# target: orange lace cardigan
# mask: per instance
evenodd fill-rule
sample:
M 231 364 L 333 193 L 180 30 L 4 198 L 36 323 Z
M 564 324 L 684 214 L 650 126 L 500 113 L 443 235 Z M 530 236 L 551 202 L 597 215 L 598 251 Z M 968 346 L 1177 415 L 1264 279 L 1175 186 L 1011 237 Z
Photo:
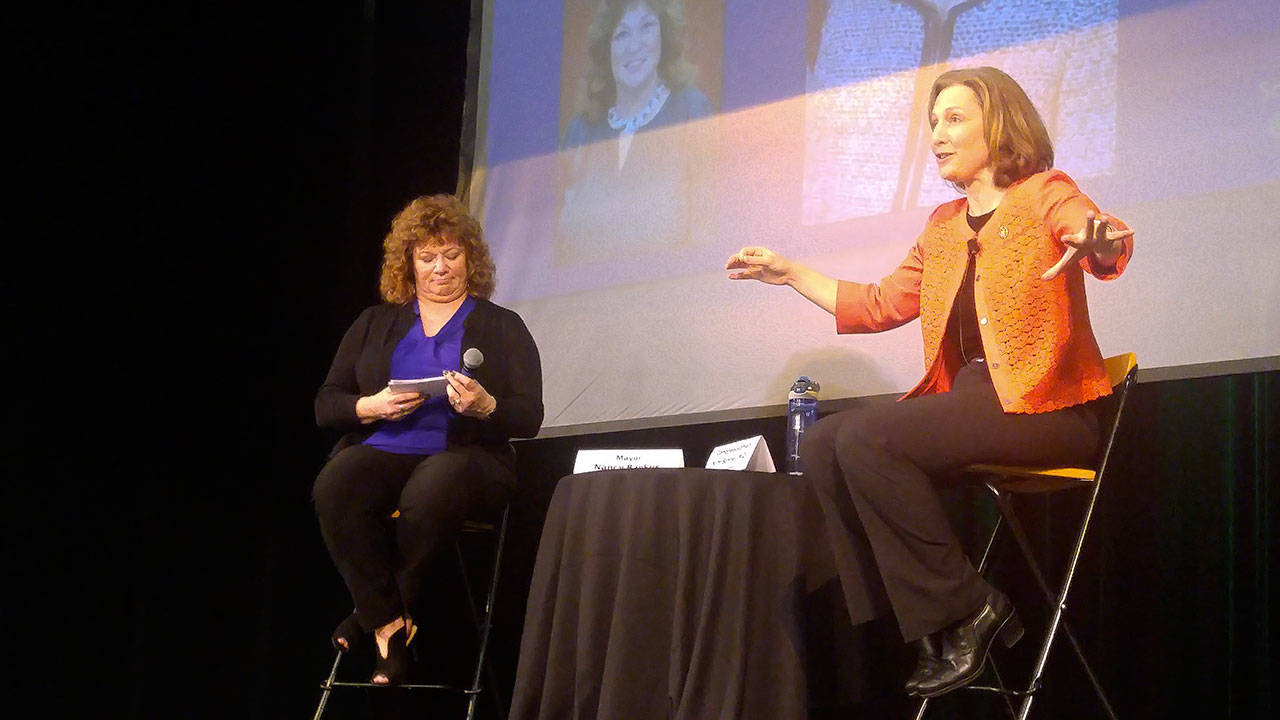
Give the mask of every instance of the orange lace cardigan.
M 1037 413 L 1075 405 L 1110 394 L 1110 387 L 1089 321 L 1083 274 L 1084 270 L 1105 281 L 1120 276 L 1133 252 L 1132 238 L 1124 240 L 1124 251 L 1113 268 L 1096 266 L 1090 254 L 1049 282 L 1040 279 L 1041 274 L 1056 263 L 1066 247 L 1058 238 L 1084 228 L 1087 211 L 1099 211 L 1066 174 L 1052 170 L 1036 174 L 1010 186 L 992 217 L 978 234 L 975 276 L 975 303 L 984 350 L 995 389 L 1005 412 Z M 838 333 L 878 332 L 896 327 L 920 317 L 927 375 L 902 399 L 949 390 L 962 361 L 957 353 L 943 351 L 944 333 L 967 266 L 967 243 L 974 235 L 966 220 L 967 200 L 962 198 L 938 207 L 902 264 L 878 283 L 839 282 L 835 312 Z

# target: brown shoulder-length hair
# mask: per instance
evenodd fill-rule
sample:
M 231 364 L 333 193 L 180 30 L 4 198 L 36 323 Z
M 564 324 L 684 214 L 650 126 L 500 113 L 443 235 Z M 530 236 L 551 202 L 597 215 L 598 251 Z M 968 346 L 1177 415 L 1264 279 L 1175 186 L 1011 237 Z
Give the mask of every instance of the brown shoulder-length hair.
M 950 70 L 939 76 L 933 84 L 926 112 L 931 113 L 937 97 L 942 90 L 952 86 L 963 85 L 974 92 L 983 111 L 984 132 L 996 186 L 1002 188 L 1031 175 L 1052 168 L 1054 153 L 1048 132 L 1040 115 L 1022 88 L 1008 75 L 999 69 L 984 66 L 972 68 Z
M 661 53 L 657 73 L 673 93 L 693 82 L 696 71 L 684 56 L 686 27 L 682 0 L 601 0 L 595 17 L 588 30 L 588 58 L 587 69 L 579 87 L 578 110 L 589 122 L 596 123 L 602 121 L 610 107 L 616 103 L 617 90 L 612 70 L 611 43 L 613 33 L 626 9 L 643 2 L 658 16 L 661 36 Z
M 496 281 L 496 271 L 479 223 L 454 195 L 440 194 L 415 198 L 395 216 L 383 243 L 384 251 L 380 280 L 380 294 L 389 303 L 407 303 L 415 297 L 414 274 L 412 254 L 419 245 L 456 243 L 464 249 L 467 268 L 467 293 L 486 300 L 492 295 Z

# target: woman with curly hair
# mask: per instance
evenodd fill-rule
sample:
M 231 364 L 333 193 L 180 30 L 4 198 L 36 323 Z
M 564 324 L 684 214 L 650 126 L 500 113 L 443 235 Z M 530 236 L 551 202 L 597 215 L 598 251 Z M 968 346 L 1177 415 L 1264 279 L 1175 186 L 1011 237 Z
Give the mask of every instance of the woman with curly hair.
M 560 148 L 567 153 L 563 201 L 559 222 L 559 257 L 563 260 L 588 260 L 613 256 L 626 249 L 678 244 L 688 239 L 699 202 L 695 174 L 698 153 L 706 147 L 679 127 L 712 114 L 708 98 L 693 85 L 694 69 L 685 58 L 686 28 L 681 0 L 603 0 L 588 31 L 587 67 L 579 89 L 578 111 L 564 132 Z
M 496 273 L 479 224 L 455 196 L 437 195 L 415 199 L 395 217 L 385 241 L 379 291 L 385 303 L 365 309 L 345 334 L 314 402 L 318 426 L 345 431 L 314 483 L 313 500 L 325 543 L 354 600 L 355 610 L 332 634 L 333 645 L 346 652 L 371 633 L 376 645 L 374 684 L 397 684 L 403 680 L 407 667 L 407 647 L 417 631 L 410 614 L 422 589 L 423 571 L 439 550 L 453 540 L 466 518 L 502 507 L 515 486 L 514 455 L 509 438 L 536 436 L 543 418 L 541 363 L 534 341 L 518 314 L 490 302 Z M 388 380 L 442 376 L 448 380 L 445 392 L 431 397 L 392 389 Z M 463 353 L 468 353 L 468 372 L 463 374 Z
M 981 67 L 948 71 L 934 81 L 928 107 L 932 151 L 941 177 L 964 195 L 937 208 L 900 266 L 878 283 L 841 282 L 759 246 L 744 248 L 727 261 L 730 277 L 790 286 L 834 316 L 838 333 L 880 332 L 919 319 L 924 343 L 926 376 L 897 404 L 868 403 L 822 419 L 806 435 L 801 454 L 806 474 L 822 505 L 850 614 L 855 625 L 891 611 L 905 640 L 916 643 L 919 660 L 905 687 L 916 696 L 937 697 L 976 679 L 996 638 L 1010 645 L 1021 636 L 1021 626 L 1010 600 L 974 570 L 949 526 L 932 483 L 969 464 L 1051 465 L 1080 463 L 1091 457 L 1099 441 L 1098 423 L 1088 403 L 1112 392 L 1089 320 L 1083 275 L 1109 280 L 1122 274 L 1133 250 L 1132 231 L 1104 215 L 1066 174 L 1053 169 L 1053 149 L 1042 119 L 1020 86 L 1002 70 Z

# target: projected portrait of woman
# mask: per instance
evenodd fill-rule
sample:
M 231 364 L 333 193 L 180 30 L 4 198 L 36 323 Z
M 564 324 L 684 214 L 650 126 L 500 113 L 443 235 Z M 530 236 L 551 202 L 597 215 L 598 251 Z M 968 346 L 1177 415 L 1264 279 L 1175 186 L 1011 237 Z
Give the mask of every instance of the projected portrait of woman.
M 709 99 L 694 83 L 695 69 L 685 56 L 686 25 L 682 0 L 601 0 L 587 32 L 585 71 L 579 82 L 575 112 L 564 131 L 560 142 L 562 199 L 557 228 L 557 262 L 567 264 L 646 253 L 695 241 L 704 225 L 703 182 L 699 174 L 709 148 L 698 120 L 713 113 Z

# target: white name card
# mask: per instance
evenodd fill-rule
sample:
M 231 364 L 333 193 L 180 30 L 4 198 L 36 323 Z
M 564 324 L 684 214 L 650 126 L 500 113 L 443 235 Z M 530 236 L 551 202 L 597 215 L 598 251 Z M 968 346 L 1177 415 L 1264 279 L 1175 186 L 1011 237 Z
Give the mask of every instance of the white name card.
M 753 437 L 717 447 L 711 452 L 705 467 L 709 469 L 746 470 L 765 472 L 775 472 L 776 468 L 763 436 L 758 435 Z
M 576 456 L 573 473 L 636 468 L 684 468 L 683 450 L 677 449 L 613 449 L 579 450 Z

